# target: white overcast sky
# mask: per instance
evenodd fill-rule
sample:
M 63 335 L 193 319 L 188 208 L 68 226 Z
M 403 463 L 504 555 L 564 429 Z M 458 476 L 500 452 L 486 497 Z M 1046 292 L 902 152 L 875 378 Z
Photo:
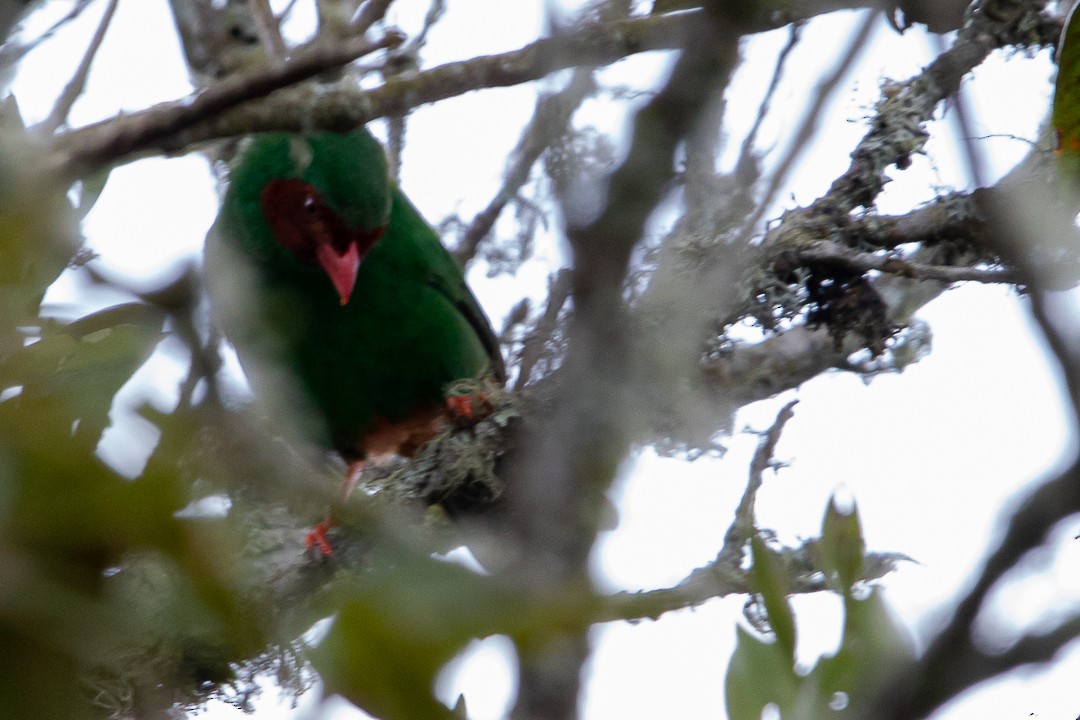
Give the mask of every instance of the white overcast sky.
M 899 376 L 880 377 L 868 385 L 851 376 L 831 374 L 742 412 L 736 427 L 766 428 L 780 404 L 796 396 L 801 401 L 777 451 L 791 466 L 768 478 L 759 498 L 759 522 L 789 541 L 817 533 L 829 495 L 839 490 L 857 501 L 869 547 L 916 558 L 884 582 L 889 602 L 917 640 L 924 639 L 973 570 L 1012 502 L 1075 444 L 1060 406 L 1060 381 L 1050 370 L 1023 303 L 1006 287 L 964 287 L 950 291 L 919 314 L 934 328 L 934 353 Z M 595 557 L 597 579 L 604 587 L 638 589 L 671 585 L 715 556 L 743 487 L 756 436 L 738 434 L 724 459 L 666 460 L 645 449 L 613 492 L 621 510 L 619 527 L 603 536 Z M 722 684 L 744 598 L 732 598 L 636 625 L 617 623 L 599 628 L 584 707 L 586 718 L 723 718 Z M 144 281 L 167 272 L 179 260 L 197 254 L 216 209 L 216 195 L 205 162 L 196 157 L 144 160 L 116 169 L 83 229 L 105 268 Z M 403 186 L 433 223 L 455 211 L 467 219 L 489 201 L 540 85 L 470 93 L 411 113 Z M 77 125 L 186 95 L 190 90 L 165 0 L 124 0 L 72 121 Z M 847 166 L 847 154 L 861 136 L 882 76 L 901 79 L 917 71 L 932 56 L 929 43 L 916 29 L 901 37 L 882 22 L 821 124 L 826 138 L 804 157 L 782 199 L 782 208 L 810 202 Z M 994 57 L 965 83 L 976 114 L 978 143 L 995 178 L 1025 154 L 1046 109 L 1053 68 L 1045 51 L 1035 56 Z M 534 0 L 450 2 L 447 19 L 433 30 L 423 59 L 430 64 L 517 48 L 535 38 L 544 24 L 543 3 Z M 1073 651 L 1051 671 L 1015 676 L 976 691 L 934 716 L 936 720 L 1031 717 L 1072 720 L 1080 713 L 1080 653 Z M 832 66 L 858 14 L 840 13 L 811 22 L 794 56 L 759 143 L 780 156 L 820 72 Z M 1031 626 L 1080 597 L 1079 553 L 1072 532 L 1062 531 L 1059 551 L 1037 573 L 999 594 L 999 617 L 986 624 L 1008 635 L 1007 619 Z M 44 117 L 104 5 L 99 0 L 82 20 L 29 58 L 13 86 L 28 121 Z M 473 718 L 499 718 L 512 690 L 507 641 L 480 642 L 439 687 L 447 702 L 464 691 Z M 100 452 L 120 467 L 137 468 L 141 461 L 131 437 L 152 443 L 154 428 L 123 411 L 154 388 L 157 402 L 166 404 L 185 367 L 163 352 L 113 409 L 117 425 Z M 936 123 L 928 152 L 889 186 L 878 207 L 899 213 L 933 196 L 934 187 L 969 185 L 949 140 L 949 121 Z M 746 43 L 746 62 L 730 93 L 729 147 L 737 147 L 787 34 L 778 30 Z M 517 277 L 486 280 L 481 267 L 469 278 L 496 325 L 524 287 L 538 297 L 563 254 L 553 232 Z M 808 665 L 838 642 L 840 608 L 834 596 L 797 597 L 800 660 Z M 603 81 L 647 88 L 659 81 L 671 55 L 655 53 L 629 59 L 601 72 Z M 586 104 L 576 120 L 618 136 L 626 123 L 622 106 L 597 99 Z M 64 277 L 46 299 L 55 306 L 110 302 L 108 296 L 88 296 L 76 277 Z M 398 0 L 389 16 L 405 28 L 416 27 L 427 5 L 423 0 Z M 261 717 L 304 717 L 312 711 L 310 697 L 296 711 L 278 705 L 271 690 L 259 703 Z M 231 716 L 231 708 L 213 708 L 213 718 Z

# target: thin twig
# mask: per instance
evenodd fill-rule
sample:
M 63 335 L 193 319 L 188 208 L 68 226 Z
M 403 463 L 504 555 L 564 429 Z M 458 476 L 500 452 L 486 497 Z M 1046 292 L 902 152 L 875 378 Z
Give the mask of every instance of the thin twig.
M 975 144 L 977 139 L 972 122 L 972 113 L 968 107 L 967 93 L 962 89 L 952 97 L 952 106 L 954 110 L 954 132 L 958 132 L 960 141 L 963 146 L 971 178 L 975 187 L 983 187 L 985 183 L 985 163 L 981 153 Z M 931 34 L 931 41 L 936 51 L 940 55 L 947 51 L 946 40 L 941 34 Z
M 358 35 L 362 35 L 377 22 L 382 20 L 393 0 L 367 0 L 367 2 L 362 6 L 351 24 L 350 30 Z
M 764 121 L 771 107 L 773 99 L 782 79 L 787 61 L 793 50 L 797 47 L 802 35 L 803 22 L 796 22 L 791 25 L 787 42 L 778 55 L 770 83 L 759 106 L 755 119 L 741 146 L 740 158 L 735 167 L 743 167 L 751 161 L 757 136 Z
M 271 65 L 281 62 L 286 54 L 286 46 L 281 34 L 279 23 L 272 10 L 268 0 L 248 0 L 250 10 L 262 47 L 270 61 Z
M 1009 270 L 985 269 L 976 267 L 931 265 L 909 262 L 901 258 L 877 255 L 872 253 L 852 251 L 836 244 L 827 242 L 815 248 L 800 250 L 795 253 L 798 259 L 807 263 L 823 263 L 839 265 L 860 272 L 876 271 L 918 280 L 928 280 L 949 283 L 970 281 L 986 283 L 1015 283 L 1019 281 L 1019 276 L 1015 271 Z
M 755 520 L 754 511 L 756 494 L 764 482 L 764 472 L 773 465 L 773 456 L 785 425 L 794 415 L 794 406 L 800 401 L 796 399 L 788 402 L 780 409 L 772 426 L 762 434 L 757 448 L 751 461 L 747 485 L 732 522 L 725 536 L 724 543 L 717 560 L 728 563 L 731 567 L 740 567 L 743 548 L 755 532 Z
M 110 0 L 84 54 L 82 59 L 72 78 L 62 91 L 47 119 L 43 121 L 39 127 L 43 134 L 51 135 L 66 122 L 73 105 L 83 92 L 94 59 L 101 45 L 118 5 L 118 0 Z
M 489 234 L 501 212 L 527 181 L 532 167 L 536 161 L 553 142 L 565 132 L 572 116 L 581 103 L 596 87 L 591 70 L 579 69 L 565 88 L 558 93 L 541 97 L 538 101 L 531 121 L 522 134 L 513 154 L 513 161 L 504 178 L 503 184 L 488 205 L 476 215 L 464 233 L 455 255 L 460 265 L 465 266 L 475 257 L 480 244 Z
M 288 4 L 277 17 L 277 19 L 279 26 L 283 23 L 288 20 L 292 12 L 297 4 L 298 0 L 289 0 Z
M 12 44 L 4 44 L 0 49 L 0 68 L 9 67 L 13 65 L 23 57 L 49 39 L 65 25 L 79 16 L 90 4 L 92 0 L 77 0 L 69 12 L 59 19 L 42 34 L 28 43 L 20 45 Z M 0 43 L 4 43 L 8 38 L 0 38 Z
M 853 35 L 845 51 L 831 73 L 820 81 L 812 94 L 813 102 L 806 112 L 799 129 L 792 139 L 784 156 L 771 176 L 769 184 L 758 203 L 756 211 L 748 218 L 744 230 L 745 235 L 751 234 L 763 216 L 770 208 L 780 188 L 785 185 L 799 157 L 803 155 L 824 118 L 825 107 L 831 100 L 841 81 L 851 70 L 859 56 L 866 47 L 881 15 L 880 11 L 871 11 L 866 13 L 862 23 Z
M 550 280 L 547 296 L 547 303 L 544 313 L 537 321 L 532 331 L 523 341 L 519 355 L 518 374 L 514 387 L 515 392 L 522 390 L 530 380 L 534 368 L 545 355 L 547 346 L 555 334 L 559 315 L 569 297 L 571 287 L 569 270 L 562 269 Z
M 406 44 L 400 52 L 417 58 L 420 51 L 426 43 L 427 38 L 430 31 L 444 15 L 446 7 L 445 0 L 430 0 L 428 10 L 425 16 L 420 29 Z

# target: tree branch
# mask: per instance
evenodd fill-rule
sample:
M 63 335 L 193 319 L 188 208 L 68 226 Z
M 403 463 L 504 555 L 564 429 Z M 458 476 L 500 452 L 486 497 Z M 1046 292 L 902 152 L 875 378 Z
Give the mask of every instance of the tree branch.
M 970 281 L 986 283 L 1017 283 L 1020 279 L 1016 272 L 1009 270 L 982 269 L 977 267 L 930 265 L 912 262 L 899 258 L 854 251 L 832 242 L 825 242 L 814 248 L 798 250 L 794 254 L 800 262 L 834 264 L 861 273 L 876 271 L 916 280 L 932 280 L 947 283 Z
M 794 407 L 799 400 L 791 400 L 780 409 L 772 426 L 762 434 L 751 462 L 747 486 L 736 510 L 734 519 L 725 536 L 723 547 L 718 556 L 718 560 L 722 559 L 735 568 L 741 567 L 743 549 L 756 531 L 755 508 L 756 494 L 763 484 L 765 471 L 772 466 L 774 452 L 786 424 L 794 415 Z
M 162 105 L 74 130 L 57 138 L 54 163 L 75 177 L 126 159 L 151 152 L 176 152 L 203 142 L 263 131 L 279 130 L 300 132 L 314 128 L 348 130 L 380 117 L 403 114 L 412 108 L 484 88 L 503 87 L 529 82 L 569 67 L 606 65 L 633 54 L 681 47 L 687 34 L 701 21 L 703 11 L 689 11 L 586 26 L 572 33 L 539 40 L 513 52 L 479 57 L 393 78 L 369 91 L 343 91 L 323 94 L 306 104 L 288 100 L 262 103 L 225 113 L 238 103 L 257 98 L 393 43 L 364 45 L 361 38 L 351 38 L 335 48 L 314 48 L 280 67 L 226 81 L 228 88 L 210 88 L 203 93 L 230 99 L 226 102 L 206 102 L 200 94 L 191 99 Z M 879 6 L 872 0 L 816 2 L 800 5 L 797 12 L 786 10 L 787 3 L 778 1 L 755 4 L 755 15 L 740 32 L 761 32 L 835 10 Z M 310 66 L 302 70 L 304 60 L 310 60 Z
M 1045 45 L 1054 45 L 1058 34 L 1030 37 L 1029 33 L 1047 28 L 1040 14 L 1046 3 L 1040 0 L 1010 0 L 1006 2 L 988 2 L 961 28 L 953 45 L 910 80 L 887 87 L 876 109 L 876 120 L 853 153 L 850 167 L 813 206 L 836 217 L 859 207 L 871 207 L 888 180 L 886 170 L 894 165 L 902 170 L 910 165 L 912 156 L 922 151 L 929 136 L 925 129 L 939 103 L 956 93 L 964 76 L 987 58 L 992 51 L 1009 42 L 1021 44 L 1035 42 Z
M 663 89 L 635 117 L 630 152 L 595 196 L 607 198 L 604 206 L 585 210 L 596 219 L 584 224 L 567 211 L 568 236 L 573 250 L 572 293 L 574 308 L 567 330 L 568 348 L 554 391 L 550 419 L 526 435 L 522 459 L 511 470 L 507 484 L 507 514 L 518 541 L 520 560 L 512 569 L 514 582 L 525 590 L 588 582 L 587 560 L 600 525 L 604 495 L 629 448 L 633 412 L 628 403 L 630 372 L 628 318 L 621 292 L 632 251 L 674 173 L 674 153 L 717 88 L 724 87 L 737 58 L 739 33 L 734 18 L 718 18 L 707 12 L 686 40 L 686 46 Z M 521 652 L 522 680 L 514 718 L 574 717 L 579 694 L 580 668 L 589 650 L 584 635 L 579 632 L 559 643 Z
M 114 162 L 128 155 L 158 145 L 167 145 L 166 140 L 206 119 L 220 114 L 244 102 L 317 75 L 375 51 L 395 47 L 403 41 L 403 35 L 390 33 L 376 41 L 370 42 L 362 38 L 346 40 L 332 46 L 317 44 L 299 52 L 289 61 L 267 69 L 258 74 L 232 76 L 197 94 L 189 101 L 165 104 L 139 113 L 117 118 L 69 133 L 58 139 L 54 165 L 72 175 L 77 176 Z
M 1005 536 L 993 554 L 988 558 L 975 585 L 959 603 L 949 623 L 937 636 L 922 657 L 897 675 L 896 681 L 874 701 L 872 708 L 863 716 L 892 720 L 904 720 L 923 717 L 967 687 L 1025 663 L 1045 662 L 1069 640 L 1063 634 L 1080 632 L 1080 624 L 1074 619 L 1062 625 L 1053 633 L 1040 639 L 1026 638 L 1009 652 L 995 658 L 980 651 L 972 644 L 972 631 L 975 619 L 990 589 L 1032 549 L 1040 545 L 1057 522 L 1080 510 L 1080 465 L 1074 464 L 1061 475 L 1045 483 L 1026 499 L 1010 520 Z

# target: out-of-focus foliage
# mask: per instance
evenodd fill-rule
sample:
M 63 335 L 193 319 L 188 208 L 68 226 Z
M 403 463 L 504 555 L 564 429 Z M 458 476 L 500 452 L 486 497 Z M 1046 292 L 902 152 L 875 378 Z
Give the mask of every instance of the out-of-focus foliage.
M 329 633 L 312 658 L 329 692 L 339 693 L 374 716 L 388 720 L 416 718 L 451 718 L 454 714 L 432 696 L 437 672 L 472 639 L 505 630 L 514 608 L 521 605 L 501 595 L 490 581 L 458 566 L 401 557 L 392 572 L 372 575 L 342 590 L 342 603 Z
M 821 561 L 843 599 L 845 617 L 840 648 L 832 655 L 821 658 L 808 674 L 795 666 L 796 625 L 784 583 L 789 576 L 777 556 L 759 536 L 751 541 L 753 565 L 752 576 L 756 593 L 761 596 L 773 638 L 763 638 L 742 627 L 738 628 L 736 647 L 729 666 L 725 684 L 726 709 L 730 720 L 759 720 L 765 708 L 773 705 L 785 720 L 818 720 L 831 717 L 843 718 L 847 709 L 858 706 L 859 701 L 871 698 L 882 679 L 912 654 L 907 639 L 895 625 L 879 588 L 860 587 L 858 581 L 863 563 L 863 545 L 857 511 L 841 512 L 834 498 L 825 515 L 819 549 Z
M 182 520 L 173 515 L 190 499 L 177 457 L 151 464 L 135 481 L 124 477 L 99 459 L 95 450 L 108 421 L 114 396 L 164 337 L 165 312 L 147 303 L 121 304 L 63 325 L 41 315 L 41 299 L 72 258 L 78 245 L 76 225 L 63 183 L 43 173 L 34 143 L 8 115 L 0 133 L 0 589 L 0 718 L 80 718 L 133 710 L 169 676 L 186 675 L 188 687 L 231 677 L 230 660 L 241 661 L 266 646 L 248 609 L 240 606 L 221 564 L 209 559 L 208 524 Z M 183 637 L 184 645 L 169 646 L 170 637 Z M 157 653 L 160 646 L 168 647 L 168 657 Z
M 76 228 L 64 194 L 65 189 L 36 173 L 38 145 L 23 128 L 14 101 L 9 99 L 0 104 L 0 235 L 0 358 L 6 358 L 22 344 L 15 329 L 37 316 L 37 309 L 46 289 L 62 272 L 74 254 L 77 246 Z

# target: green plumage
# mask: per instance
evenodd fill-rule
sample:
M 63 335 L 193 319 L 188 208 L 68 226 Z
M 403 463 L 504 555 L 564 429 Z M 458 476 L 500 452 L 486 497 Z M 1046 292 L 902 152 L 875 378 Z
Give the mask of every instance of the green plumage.
M 476 377 L 487 368 L 502 379 L 502 360 L 489 323 L 466 284 L 463 275 L 430 226 L 390 180 L 382 147 L 364 129 L 347 134 L 317 133 L 304 137 L 275 133 L 257 136 L 237 161 L 218 219 L 208 238 L 206 260 L 208 283 L 217 319 L 236 348 L 257 394 L 280 392 L 277 375 L 259 370 L 266 367 L 282 370 L 294 380 L 301 402 L 324 426 L 318 437 L 333 444 L 348 460 L 364 458 L 363 441 L 376 425 L 403 423 L 443 405 L 447 385 L 459 379 Z M 323 267 L 284 246 L 269 221 L 263 191 L 274 179 L 299 180 L 317 191 L 319 201 L 353 233 L 375 237 L 384 225 L 386 230 L 361 260 L 351 295 L 344 305 Z M 291 212 L 286 220 L 299 222 L 311 203 Z
M 1059 40 L 1056 55 L 1058 67 L 1051 121 L 1058 134 L 1062 149 L 1072 152 L 1080 152 L 1080 23 L 1073 24 L 1076 9 L 1075 5 L 1070 11 Z
M 1075 200 L 1080 191 L 1080 125 L 1080 22 L 1076 22 L 1076 4 L 1074 4 L 1067 17 L 1058 45 L 1056 55 L 1058 67 L 1051 117 L 1052 124 L 1057 134 L 1058 145 L 1057 168 L 1065 196 Z

